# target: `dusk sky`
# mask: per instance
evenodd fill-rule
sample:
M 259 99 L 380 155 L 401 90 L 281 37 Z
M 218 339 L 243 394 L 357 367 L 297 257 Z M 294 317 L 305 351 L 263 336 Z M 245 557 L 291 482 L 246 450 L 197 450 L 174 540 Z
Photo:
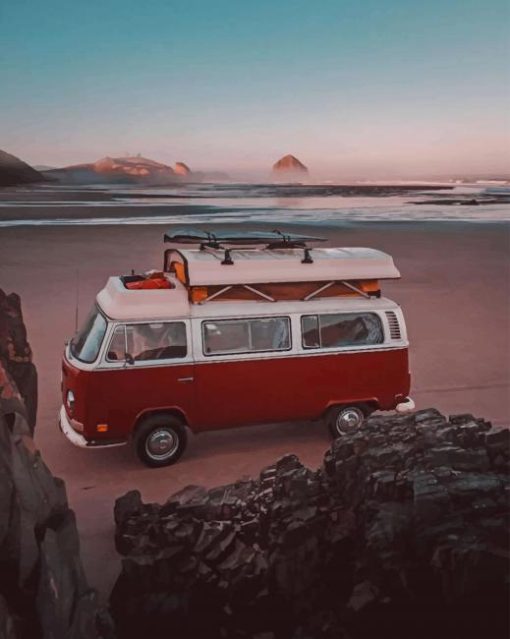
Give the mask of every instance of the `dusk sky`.
M 196 169 L 226 170 L 234 174 L 264 173 L 282 154 L 293 153 L 317 175 L 330 178 L 353 177 L 405 177 L 442 174 L 508 172 L 510 161 L 510 3 L 506 0 L 325 0 L 259 0 L 247 3 L 241 0 L 137 0 L 47 0 L 2 1 L 0 5 L 0 148 L 34 164 L 62 165 L 92 161 L 106 155 L 137 154 L 170 163 L 181 160 Z

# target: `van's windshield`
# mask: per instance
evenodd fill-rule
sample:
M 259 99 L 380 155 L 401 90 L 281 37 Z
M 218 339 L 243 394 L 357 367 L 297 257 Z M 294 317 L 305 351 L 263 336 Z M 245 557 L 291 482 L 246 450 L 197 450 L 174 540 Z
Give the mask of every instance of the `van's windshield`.
M 81 361 L 88 363 L 94 362 L 98 355 L 107 327 L 107 323 L 104 317 L 95 306 L 89 314 L 86 320 L 81 328 L 73 338 L 70 344 L 70 350 L 72 355 Z

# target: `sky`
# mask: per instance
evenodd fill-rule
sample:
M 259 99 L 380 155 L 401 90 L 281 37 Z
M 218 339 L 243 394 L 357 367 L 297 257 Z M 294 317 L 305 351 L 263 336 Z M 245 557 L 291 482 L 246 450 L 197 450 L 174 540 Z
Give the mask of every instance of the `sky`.
M 252 2 L 237 0 L 0 0 L 0 147 L 32 164 L 58 166 L 135 153 L 170 164 L 182 160 L 197 170 L 223 170 L 232 174 L 263 175 L 283 154 L 292 153 L 308 166 L 313 176 L 334 179 L 354 177 L 386 178 L 475 173 L 508 173 L 510 165 L 510 6 L 509 0 L 263 0 Z

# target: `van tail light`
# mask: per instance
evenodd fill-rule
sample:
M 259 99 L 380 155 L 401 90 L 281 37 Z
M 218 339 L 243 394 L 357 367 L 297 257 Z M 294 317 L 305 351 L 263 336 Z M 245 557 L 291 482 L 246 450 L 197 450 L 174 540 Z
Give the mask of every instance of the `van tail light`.
M 109 432 L 108 431 L 109 427 L 108 424 L 104 423 L 102 423 L 96 425 L 96 432 L 101 433 Z

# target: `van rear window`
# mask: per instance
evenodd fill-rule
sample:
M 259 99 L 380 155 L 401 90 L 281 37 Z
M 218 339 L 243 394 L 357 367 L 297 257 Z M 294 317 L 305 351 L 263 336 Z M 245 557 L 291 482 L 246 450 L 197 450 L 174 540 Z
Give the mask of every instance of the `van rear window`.
M 302 316 L 301 320 L 303 344 L 303 348 L 326 348 L 360 346 L 378 344 L 383 342 L 383 330 L 380 318 L 375 313 L 343 313 L 341 314 L 313 315 Z
M 202 325 L 203 331 L 204 355 L 276 351 L 287 350 L 291 349 L 290 326 L 290 321 L 288 317 L 273 317 L 269 318 L 204 321 Z

